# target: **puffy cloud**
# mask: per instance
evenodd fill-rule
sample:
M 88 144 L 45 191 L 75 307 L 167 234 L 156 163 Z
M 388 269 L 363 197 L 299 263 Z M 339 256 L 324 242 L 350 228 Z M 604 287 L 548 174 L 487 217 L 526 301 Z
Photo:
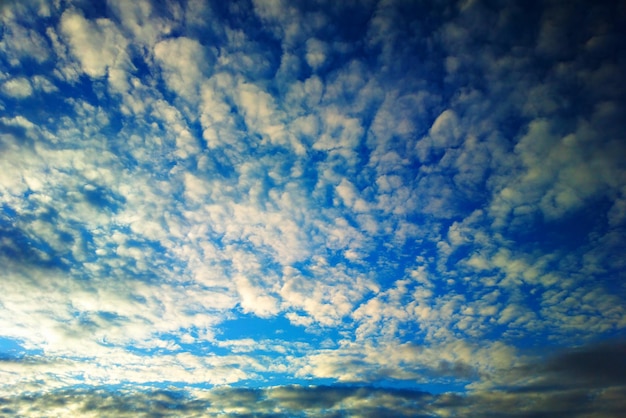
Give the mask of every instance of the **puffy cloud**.
M 2 90 L 5 95 L 15 98 L 20 99 L 28 97 L 33 94 L 33 89 L 31 84 L 29 80 L 23 77 L 8 80 L 2 84 Z
M 121 33 L 113 21 L 106 19 L 99 19 L 95 21 L 88 20 L 80 13 L 68 10 L 64 12 L 60 19 L 60 31 L 67 40 L 73 54 L 79 61 L 83 70 L 88 75 L 95 78 L 106 76 L 109 69 L 118 68 L 126 68 L 130 65 L 127 50 L 128 41 Z
M 255 132 L 261 135 L 272 144 L 284 146 L 291 145 L 297 154 L 303 154 L 305 150 L 303 146 L 287 130 L 283 122 L 284 117 L 274 102 L 274 98 L 266 92 L 260 89 L 256 85 L 248 83 L 242 83 L 237 86 L 239 95 L 235 98 L 236 103 L 240 106 L 241 113 L 246 123 L 248 131 Z
M 134 41 L 144 45 L 149 48 L 153 46 L 160 37 L 170 34 L 172 30 L 178 26 L 178 22 L 159 16 L 159 13 L 150 1 L 139 1 L 131 3 L 117 0 L 107 1 L 107 5 L 115 14 L 124 28 L 132 33 Z
M 448 109 L 441 113 L 435 120 L 429 131 L 429 133 L 436 147 L 447 147 L 458 146 L 461 136 L 458 118 L 454 112 Z
M 325 62 L 327 58 L 327 47 L 322 41 L 312 38 L 306 41 L 306 53 L 305 57 L 306 61 L 311 68 L 316 69 L 322 66 Z
M 173 92 L 190 101 L 195 101 L 202 81 L 208 74 L 210 62 L 208 53 L 204 47 L 196 40 L 184 37 L 178 37 L 161 41 L 154 46 L 154 52 L 157 62 L 161 65 L 162 71 L 162 76 L 168 86 Z
M 291 49 L 304 42 L 312 34 L 322 29 L 327 23 L 327 17 L 322 13 L 314 10 L 309 12 L 305 12 L 301 10 L 296 6 L 282 0 L 255 0 L 253 3 L 255 12 L 259 17 L 263 23 L 267 25 L 274 35 L 285 45 L 286 49 Z
M 245 312 L 251 312 L 261 317 L 268 317 L 276 314 L 278 310 L 276 299 L 269 295 L 267 295 L 263 289 L 259 287 L 255 287 L 247 278 L 239 276 L 235 281 L 241 300 L 241 305 Z
M 613 58 L 620 44 L 618 10 L 606 1 L 582 11 L 580 2 L 567 11 L 558 3 L 490 5 L 475 1 L 446 5 L 423 5 L 403 1 L 312 3 L 256 0 L 250 3 L 156 2 L 61 3 L 23 2 L 3 7 L 4 32 L 0 44 L 0 160 L 0 261 L 6 273 L 0 303 L 3 411 L 15 415 L 201 415 L 334 416 L 610 415 L 622 407 L 621 342 L 587 346 L 586 342 L 606 340 L 626 328 L 622 285 L 625 196 L 622 62 Z
M 11 19 L 6 19 L 6 14 L 3 20 L 5 24 L 5 35 L 0 43 L 0 51 L 3 51 L 12 66 L 20 66 L 25 59 L 30 59 L 40 63 L 44 62 L 49 59 L 51 52 L 45 38 L 35 30 L 20 25 Z

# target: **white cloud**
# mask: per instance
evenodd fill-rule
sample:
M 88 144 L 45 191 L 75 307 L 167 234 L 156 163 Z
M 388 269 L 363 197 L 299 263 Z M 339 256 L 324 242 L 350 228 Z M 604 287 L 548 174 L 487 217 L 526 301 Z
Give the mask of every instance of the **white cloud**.
M 31 84 L 29 80 L 23 77 L 18 78 L 14 78 L 7 81 L 2 84 L 2 90 L 4 94 L 10 97 L 21 99 L 29 97 L 33 94 L 33 89 Z
M 619 176 L 622 170 L 616 165 L 613 158 L 609 156 L 613 147 L 612 142 L 591 148 L 592 140 L 597 133 L 596 126 L 582 122 L 575 132 L 562 136 L 557 134 L 556 129 L 547 119 L 532 121 L 527 133 L 516 146 L 516 151 L 523 164 L 523 171 L 496 195 L 491 206 L 492 213 L 499 225 L 511 214 L 539 211 L 548 219 L 555 219 L 580 208 L 592 197 L 602 194 L 615 187 L 611 179 Z
M 220 92 L 218 86 L 228 89 L 224 84 L 226 79 L 230 81 L 228 75 L 218 74 L 202 85 L 201 92 L 200 119 L 203 129 L 202 137 L 207 142 L 207 146 L 211 149 L 215 148 L 221 145 L 229 145 L 239 150 L 244 149 L 245 143 L 238 133 L 235 119 L 231 113 L 229 104 Z
M 45 39 L 37 31 L 24 27 L 9 19 L 3 19 L 5 35 L 0 42 L 0 49 L 5 55 L 12 66 L 16 67 L 23 64 L 24 59 L 28 58 L 41 63 L 46 61 L 50 58 L 51 52 Z
M 433 141 L 435 147 L 453 147 L 459 145 L 461 138 L 461 131 L 458 118 L 453 110 L 447 109 L 438 116 L 433 123 L 429 131 L 429 134 Z
M 108 0 L 107 5 L 117 16 L 124 28 L 132 33 L 134 41 L 151 48 L 157 41 L 160 37 L 169 35 L 174 28 L 178 26 L 175 22 L 159 17 L 153 7 L 152 3 L 144 0 L 129 2 L 121 0 Z
M 209 66 L 212 60 L 211 53 L 196 40 L 184 37 L 179 37 L 161 41 L 154 46 L 154 52 L 156 60 L 160 64 L 162 71 L 162 76 L 171 91 L 191 102 L 197 101 L 200 86 L 204 78 L 208 77 Z
M 348 207 L 357 212 L 364 212 L 368 211 L 368 204 L 361 198 L 359 196 L 358 192 L 353 184 L 344 178 L 336 188 L 336 192 L 342 200 L 344 205 Z
M 68 43 L 73 54 L 79 61 L 84 72 L 94 78 L 105 77 L 109 69 L 116 68 L 128 69 L 131 65 L 127 53 L 128 41 L 121 33 L 115 24 L 110 20 L 102 18 L 92 22 L 79 13 L 67 10 L 60 18 L 60 29 Z
M 52 83 L 49 79 L 43 76 L 37 75 L 32 78 L 32 83 L 37 90 L 40 90 L 46 93 L 54 93 L 59 91 L 58 87 Z
M 324 259 L 319 259 L 304 273 L 290 267 L 284 267 L 282 284 L 279 292 L 285 308 L 294 309 L 305 314 L 303 315 L 291 312 L 287 316 L 294 324 L 310 326 L 312 322 L 326 327 L 331 326 L 337 326 L 367 294 L 377 289 L 376 285 L 368 278 L 355 272 L 347 270 L 342 266 L 330 267 Z
M 250 280 L 242 276 L 237 276 L 235 281 L 241 302 L 240 302 L 244 312 L 250 312 L 261 317 L 267 317 L 275 315 L 278 311 L 277 300 L 266 292 L 263 288 L 253 285 Z
M 285 117 L 284 113 L 279 109 L 272 96 L 254 84 L 250 83 L 240 82 L 237 86 L 237 94 L 234 99 L 238 106 L 247 126 L 248 134 L 258 134 L 262 135 L 264 142 L 266 141 L 275 146 L 289 147 L 293 149 L 297 155 L 301 155 L 305 153 L 305 148 L 296 137 L 287 130 L 284 123 Z
M 585 55 L 554 63 L 553 34 L 510 23 L 520 10 L 506 6 L 487 11 L 479 2 L 468 2 L 451 14 L 437 9 L 429 20 L 411 4 L 390 1 L 319 6 L 277 1 L 229 4 L 212 10 L 201 2 L 112 2 L 81 15 L 79 3 L 64 12 L 56 2 L 38 15 L 39 4 L 7 7 L 12 20 L 0 42 L 8 73 L 0 74 L 0 90 L 8 98 L 45 100 L 46 105 L 31 109 L 27 100 L 2 107 L 0 194 L 0 260 L 8 276 L 0 298 L 1 335 L 22 345 L 30 362 L 6 361 L 8 371 L 0 371 L 4 394 L 85 385 L 103 386 L 130 383 L 134 388 L 173 384 L 203 387 L 255 381 L 270 385 L 279 378 L 371 383 L 470 384 L 468 391 L 496 387 L 506 393 L 530 364 L 514 347 L 497 341 L 570 344 L 621 332 L 626 325 L 622 297 L 614 281 L 625 267 L 620 255 L 625 215 L 622 112 L 619 62 L 586 62 L 604 55 L 613 41 L 585 35 Z M 295 387 L 225 392 L 265 399 L 257 404 L 276 414 Z M 349 397 L 334 405 L 390 405 L 392 397 Z M 466 402 L 471 393 L 461 399 L 449 394 L 428 397 L 446 412 L 445 402 Z M 245 413 L 244 406 L 224 402 L 223 411 L 211 403 L 211 413 Z M 229 322 L 243 317 L 260 326 L 250 331 Z M 30 79 L 16 71 L 25 62 L 33 64 Z M 218 392 L 189 389 L 211 400 Z M 91 17 L 104 9 L 110 18 Z M 363 416 L 389 412 L 368 409 Z M 349 16 L 352 28 L 340 25 Z
M 285 103 L 285 109 L 299 115 L 303 118 L 311 118 L 315 116 L 317 108 L 322 98 L 324 92 L 325 86 L 321 79 L 315 75 L 312 76 L 303 81 L 297 81 L 289 85 L 289 90 L 284 99 Z
M 325 151 L 332 156 L 340 156 L 350 165 L 356 164 L 356 154 L 355 150 L 363 134 L 363 129 L 359 120 L 344 114 L 337 108 L 330 107 L 325 109 L 321 115 L 322 126 L 323 126 L 321 134 L 313 145 L 313 149 Z
M 313 34 L 322 29 L 327 25 L 327 18 L 324 14 L 317 12 L 302 12 L 288 2 L 283 0 L 254 0 L 253 3 L 255 12 L 274 34 L 284 45 L 286 50 L 290 50 L 297 45 L 304 42 Z
M 314 38 L 306 40 L 306 52 L 305 59 L 308 64 L 312 69 L 316 70 L 323 66 L 327 59 L 328 52 L 326 44 L 318 39 Z

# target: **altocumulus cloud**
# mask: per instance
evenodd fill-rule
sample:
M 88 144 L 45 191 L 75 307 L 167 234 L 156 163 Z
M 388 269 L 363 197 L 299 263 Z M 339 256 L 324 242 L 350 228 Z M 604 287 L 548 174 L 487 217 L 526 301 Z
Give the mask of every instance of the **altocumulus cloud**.
M 0 82 L 0 412 L 9 416 L 384 416 L 611 417 L 626 409 L 624 242 L 626 219 L 626 8 L 620 2 L 534 2 L 295 1 L 28 1 L 1 3 Z

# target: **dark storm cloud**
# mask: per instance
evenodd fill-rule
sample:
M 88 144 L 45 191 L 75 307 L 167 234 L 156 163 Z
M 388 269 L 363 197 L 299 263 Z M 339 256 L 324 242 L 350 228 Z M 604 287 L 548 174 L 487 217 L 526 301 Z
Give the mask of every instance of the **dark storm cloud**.
M 574 388 L 586 389 L 599 388 L 605 388 L 615 386 L 626 386 L 626 341 L 621 341 L 604 342 L 593 345 L 579 347 L 567 350 L 556 355 L 548 357 L 544 364 L 536 364 L 534 368 L 530 368 L 525 372 L 531 376 L 537 376 L 537 383 L 526 386 L 523 390 L 538 392 Z
M 545 358 L 541 356 L 535 358 L 528 364 L 510 372 L 510 377 L 516 384 L 471 392 L 467 396 L 441 395 L 434 404 L 445 409 L 456 411 L 462 416 L 467 414 L 491 417 L 541 417 L 560 416 L 583 417 L 587 416 L 602 417 L 618 417 L 626 406 L 626 343 L 622 340 L 615 340 L 568 349 L 564 349 Z
M 506 387 L 473 390 L 464 395 L 452 393 L 432 394 L 418 390 L 363 386 L 280 386 L 254 389 L 250 388 L 219 387 L 210 390 L 194 389 L 181 390 L 176 388 L 140 391 L 135 388 L 121 388 L 115 391 L 105 390 L 65 390 L 3 398 L 0 401 L 3 413 L 28 415 L 73 413 L 83 416 L 114 417 L 136 416 L 141 417 L 208 416 L 223 415 L 235 417 L 328 417 L 351 416 L 378 417 L 424 417 L 479 416 L 498 418 L 567 416 L 576 417 L 617 417 L 626 405 L 626 387 L 624 375 L 624 341 L 619 341 L 561 351 L 546 361 L 538 359 L 521 370 L 513 371 L 514 377 L 519 384 Z
M 141 417 L 154 416 L 163 417 L 186 416 L 213 416 L 223 414 L 235 417 L 253 416 L 257 417 L 344 416 L 346 414 L 364 416 L 419 416 L 427 411 L 427 404 L 432 397 L 426 393 L 408 390 L 340 387 L 313 387 L 290 386 L 264 389 L 219 388 L 211 391 L 197 391 L 193 393 L 175 389 L 143 392 L 120 390 L 113 392 L 101 390 L 88 390 L 62 391 L 35 396 L 24 395 L 19 397 L 0 399 L 2 410 L 6 413 L 37 415 L 43 413 L 71 412 L 84 416 L 115 417 L 137 416 Z

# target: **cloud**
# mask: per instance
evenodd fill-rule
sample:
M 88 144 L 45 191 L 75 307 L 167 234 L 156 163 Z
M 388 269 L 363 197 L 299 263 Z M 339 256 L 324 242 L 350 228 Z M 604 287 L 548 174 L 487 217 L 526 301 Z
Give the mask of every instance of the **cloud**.
M 622 354 L 626 346 L 624 341 L 614 341 L 597 343 L 581 347 L 571 348 L 549 357 L 543 365 L 537 365 L 539 370 L 529 370 L 529 374 L 534 374 L 541 377 L 530 384 L 526 390 L 548 391 L 556 390 L 560 387 L 585 388 L 601 388 L 613 386 L 622 386 L 624 382 L 624 373 L 626 366 Z
M 7 58 L 12 66 L 17 67 L 25 60 L 30 59 L 40 63 L 47 61 L 50 58 L 51 52 L 45 38 L 35 30 L 23 26 L 18 24 L 12 19 L 3 19 L 5 26 L 5 30 L 7 34 L 0 42 L 0 49 Z
M 306 313 L 305 317 L 296 314 L 289 317 L 294 323 L 311 324 L 304 318 L 309 317 L 322 326 L 337 326 L 367 294 L 378 288 L 369 278 L 347 269 L 343 266 L 332 267 L 327 264 L 326 260 L 319 258 L 317 262 L 301 272 L 291 267 L 286 267 L 283 272 L 283 283 L 279 291 L 285 306 Z M 319 279 L 311 280 L 310 275 Z
M 495 391 L 484 391 L 480 389 L 459 403 L 458 413 L 486 411 L 487 401 L 491 404 L 490 412 L 506 416 L 515 416 L 510 409 L 514 404 L 520 406 L 519 413 L 529 416 L 546 414 L 564 414 L 576 416 L 584 416 L 591 413 L 601 416 L 614 416 L 623 404 L 619 397 L 623 390 L 623 361 L 617 358 L 623 350 L 623 341 L 616 340 L 597 344 L 593 344 L 576 348 L 561 350 L 547 358 L 537 358 L 520 368 L 512 371 L 515 384 L 497 387 Z
M 200 110 L 200 121 L 203 129 L 202 138 L 207 142 L 207 146 L 211 149 L 215 148 L 221 145 L 229 145 L 240 151 L 247 143 L 241 139 L 235 117 L 230 111 L 230 107 L 224 94 L 220 92 L 219 85 L 225 83 L 224 79 L 229 80 L 228 76 L 224 74 L 217 74 L 202 86 L 202 98 Z M 227 86 L 221 87 L 227 89 L 231 87 L 229 82 Z M 213 87 L 212 84 L 218 85 Z
M 271 386 L 260 388 L 240 388 L 225 386 L 207 389 L 169 387 L 161 389 L 141 389 L 122 386 L 115 391 L 100 389 L 68 389 L 47 392 L 31 391 L 29 395 L 3 395 L 3 410 L 8 413 L 20 414 L 55 413 L 78 413 L 84 416 L 130 416 L 158 414 L 164 416 L 216 414 L 275 416 L 324 416 L 331 414 L 348 414 L 356 416 L 435 416 L 439 417 L 474 414 L 503 417 L 560 415 L 612 417 L 618 415 L 624 406 L 623 341 L 614 341 L 558 351 L 549 358 L 528 357 L 525 364 L 507 370 L 509 381 L 482 386 L 475 385 L 467 394 L 461 395 L 451 392 L 433 393 L 417 390 L 364 385 L 303 386 L 299 385 Z M 38 359 L 4 359 L 2 364 L 10 369 L 21 364 L 25 367 L 50 367 Z
M 1 409 L 12 415 L 73 415 L 460 416 L 608 416 L 623 407 L 619 335 L 626 326 L 622 279 L 626 189 L 624 185 L 623 62 L 614 58 L 621 44 L 621 9 L 605 1 L 591 6 L 538 3 L 528 7 L 471 1 L 439 6 L 392 0 L 334 4 L 255 0 L 249 3 L 159 2 L 56 3 L 24 2 L 3 6 L 0 48 L 0 263 L 5 268 L 0 313 Z
M 21 77 L 23 78 L 17 78 L 11 79 L 7 81 L 2 84 L 2 90 L 4 94 L 10 97 L 21 99 L 29 97 L 33 94 L 33 89 L 31 84 L 28 79 Z
M 130 393 L 124 389 L 117 392 L 99 391 L 68 391 L 48 394 L 30 403 L 26 397 L 5 400 L 5 410 L 13 413 L 34 414 L 45 411 L 49 413 L 76 413 L 86 416 L 138 416 L 174 416 L 182 414 L 186 416 L 202 416 L 206 414 L 228 414 L 234 416 L 247 416 L 251 414 L 258 416 L 303 416 L 304 413 L 317 415 L 344 411 L 361 416 L 379 416 L 383 415 L 410 416 L 428 411 L 429 395 L 418 391 L 349 387 L 316 387 L 289 386 L 264 389 L 223 388 L 210 391 L 184 391 L 173 388 L 135 393 Z
M 240 114 L 244 118 L 248 131 L 256 132 L 261 135 L 272 144 L 285 146 L 289 144 L 294 148 L 296 154 L 304 154 L 304 147 L 286 130 L 282 121 L 283 117 L 282 112 L 279 112 L 273 98 L 267 92 L 263 91 L 253 84 L 247 83 L 241 83 L 237 86 L 238 94 L 234 99 L 240 108 Z
M 68 10 L 60 17 L 60 30 L 69 44 L 73 55 L 78 59 L 84 72 L 91 77 L 97 78 L 105 76 L 110 69 L 117 68 L 128 68 L 130 64 L 127 51 L 128 41 L 120 32 L 115 23 L 108 19 L 99 19 L 95 21 L 88 20 L 78 12 Z
M 241 302 L 244 312 L 252 312 L 261 317 L 268 317 L 277 313 L 277 302 L 275 298 L 264 293 L 261 287 L 254 287 L 246 277 L 240 277 L 235 280 L 241 298 Z
M 169 35 L 178 25 L 178 22 L 159 16 L 158 12 L 151 2 L 147 1 L 141 1 L 130 3 L 124 1 L 114 0 L 106 4 L 119 20 L 122 26 L 131 33 L 134 40 L 148 48 L 152 47 L 160 37 Z
M 164 40 L 158 43 L 154 47 L 154 54 L 157 61 L 161 66 L 162 70 L 162 76 L 171 91 L 190 101 L 195 101 L 195 97 L 197 97 L 200 84 L 208 72 L 210 63 L 209 59 L 210 53 L 196 40 L 183 37 Z
M 311 68 L 317 69 L 323 65 L 327 58 L 327 49 L 325 44 L 319 40 L 314 38 L 312 38 L 306 41 L 306 49 L 307 51 L 305 57 L 306 61 Z
M 461 136 L 458 118 L 454 112 L 450 110 L 444 110 L 435 120 L 429 131 L 429 133 L 436 147 L 441 147 L 445 148 L 458 146 Z
M 255 12 L 276 38 L 280 39 L 285 46 L 287 50 L 291 49 L 309 38 L 309 35 L 323 28 L 327 22 L 326 16 L 322 13 L 314 11 L 304 12 L 297 7 L 281 0 L 255 0 L 253 3 Z

